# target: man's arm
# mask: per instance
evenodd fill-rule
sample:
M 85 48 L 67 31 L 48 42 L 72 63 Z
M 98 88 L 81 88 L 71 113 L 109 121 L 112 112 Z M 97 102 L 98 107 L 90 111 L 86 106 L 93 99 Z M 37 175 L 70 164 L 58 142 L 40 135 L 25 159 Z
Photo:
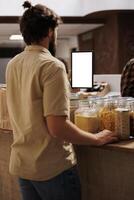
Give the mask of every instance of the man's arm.
M 47 116 L 47 124 L 50 135 L 58 139 L 63 140 L 70 142 L 74 144 L 87 145 L 100 146 L 110 142 L 117 141 L 117 136 L 113 133 L 111 131 L 105 130 L 102 131 L 97 134 L 95 134 L 89 133 L 80 129 L 76 126 L 64 116 Z

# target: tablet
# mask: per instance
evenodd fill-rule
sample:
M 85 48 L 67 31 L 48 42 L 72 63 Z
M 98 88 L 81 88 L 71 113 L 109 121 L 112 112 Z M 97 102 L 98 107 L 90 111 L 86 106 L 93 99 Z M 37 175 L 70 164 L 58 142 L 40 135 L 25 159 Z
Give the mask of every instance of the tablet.
M 74 51 L 76 52 L 71 52 L 71 87 L 74 88 L 92 88 L 93 86 L 93 51 Z

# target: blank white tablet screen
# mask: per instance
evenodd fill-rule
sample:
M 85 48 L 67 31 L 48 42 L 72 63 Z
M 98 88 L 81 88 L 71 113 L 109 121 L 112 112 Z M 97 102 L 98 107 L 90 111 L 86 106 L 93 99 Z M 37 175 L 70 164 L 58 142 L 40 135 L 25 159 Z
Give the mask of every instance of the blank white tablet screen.
M 72 83 L 72 88 L 92 88 L 93 80 L 92 68 L 93 62 L 93 52 L 89 51 L 91 52 L 72 52 Z

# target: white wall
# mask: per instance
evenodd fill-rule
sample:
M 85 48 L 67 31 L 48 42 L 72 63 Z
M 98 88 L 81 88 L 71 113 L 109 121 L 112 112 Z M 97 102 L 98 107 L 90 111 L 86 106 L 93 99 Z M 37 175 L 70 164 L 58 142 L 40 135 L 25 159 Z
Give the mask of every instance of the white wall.
M 134 0 L 81 0 L 83 3 L 83 13 L 84 15 L 87 14 L 97 11 L 106 10 L 110 10 L 125 9 L 134 9 Z
M 77 36 L 71 36 L 73 37 L 59 38 L 58 37 L 57 48 L 56 56 L 59 57 L 63 58 L 68 61 L 69 61 L 71 54 L 71 49 L 74 48 L 78 48 L 78 43 Z
M 71 37 L 63 38 L 58 38 L 58 40 L 56 52 L 56 57 L 62 58 L 67 62 L 69 71 L 71 70 L 71 49 L 73 48 L 77 48 L 78 50 L 78 43 L 77 36 L 69 36 Z
M 33 5 L 38 4 L 43 4 L 49 7 L 59 14 L 59 15 L 64 16 L 82 15 L 82 9 L 81 4 L 82 4 L 81 0 L 32 0 L 30 1 Z M 21 16 L 24 11 L 22 5 L 24 2 L 24 0 L 0 0 L 0 16 Z
M 119 74 L 109 74 L 97 75 L 98 74 L 94 75 L 94 81 L 101 82 L 106 82 L 110 84 L 110 88 L 112 92 L 120 92 L 120 85 L 121 75 Z
M 134 0 L 31 0 L 32 4 L 34 5 L 38 3 L 40 3 L 46 5 L 62 16 L 80 16 L 84 15 L 97 11 L 105 10 L 118 9 L 134 9 Z M 23 2 L 24 4 L 24 0 L 0 0 L 0 16 L 21 16 L 24 11 L 24 9 L 22 7 Z

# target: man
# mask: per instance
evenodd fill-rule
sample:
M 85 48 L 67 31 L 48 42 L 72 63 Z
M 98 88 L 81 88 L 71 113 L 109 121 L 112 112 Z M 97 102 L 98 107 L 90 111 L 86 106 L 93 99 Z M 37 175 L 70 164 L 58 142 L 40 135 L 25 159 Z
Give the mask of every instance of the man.
M 132 60 L 129 60 L 123 69 L 121 77 L 121 95 L 123 96 L 127 96 L 134 97 L 134 59 L 130 59 Z
M 7 101 L 9 113 L 13 130 L 14 141 L 13 141 L 10 160 L 10 173 L 18 176 L 23 198 L 25 200 L 81 200 L 80 186 L 80 183 L 76 168 L 76 157 L 71 143 L 87 145 L 100 145 L 117 140 L 116 136 L 109 131 L 105 130 L 95 135 L 81 130 L 69 121 L 69 97 L 68 84 L 66 72 L 63 63 L 54 57 L 55 51 L 56 34 L 59 18 L 53 11 L 41 5 L 32 6 L 29 2 L 26 1 L 23 6 L 27 8 L 22 17 L 20 23 L 20 29 L 25 41 L 27 45 L 24 51 L 11 60 L 8 64 L 6 73 L 7 87 Z

